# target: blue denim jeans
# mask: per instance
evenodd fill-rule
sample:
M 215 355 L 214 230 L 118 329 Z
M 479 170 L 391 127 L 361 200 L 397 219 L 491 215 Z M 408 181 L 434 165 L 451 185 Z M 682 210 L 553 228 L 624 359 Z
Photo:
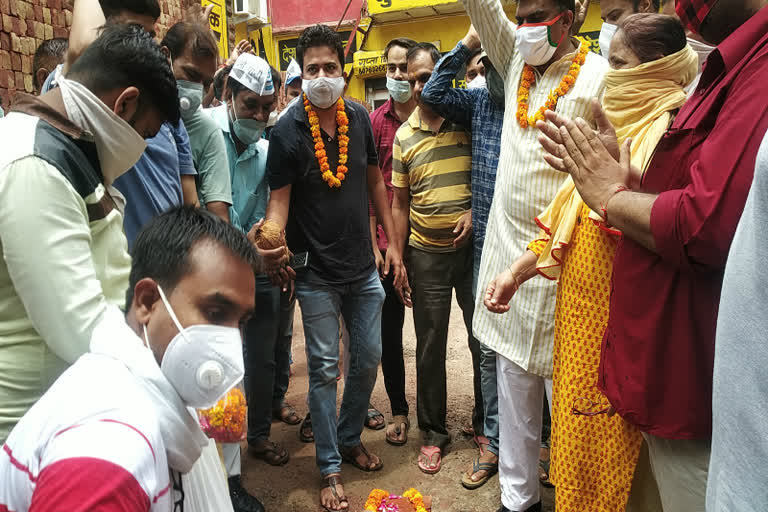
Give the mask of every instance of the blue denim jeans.
M 328 283 L 311 271 L 302 272 L 296 279 L 296 293 L 302 313 L 309 380 L 309 404 L 315 440 L 317 466 L 323 476 L 339 472 L 341 467 L 340 447 L 358 446 L 381 356 L 381 315 L 385 294 L 377 272 L 373 268 L 367 277 L 351 283 L 338 285 Z M 337 423 L 336 411 L 337 376 L 339 356 L 339 316 L 344 318 L 349 334 L 350 363 Z
M 480 346 L 480 366 L 484 412 L 484 435 L 490 442 L 489 450 L 498 456 L 499 450 L 499 425 L 497 380 L 496 357 L 496 352 L 481 343 Z M 473 290 L 475 290 L 475 295 L 485 293 L 485 283 L 482 290 L 477 290 L 479 274 L 480 261 L 475 260 L 473 270 Z

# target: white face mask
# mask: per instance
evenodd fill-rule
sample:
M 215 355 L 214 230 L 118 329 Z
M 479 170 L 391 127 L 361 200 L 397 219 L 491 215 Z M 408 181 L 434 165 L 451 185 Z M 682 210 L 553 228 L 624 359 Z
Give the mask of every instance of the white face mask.
M 618 29 L 619 26 L 604 22 L 601 28 L 599 38 L 599 44 L 602 56 L 607 59 L 609 57 L 610 43 L 613 37 Z
M 143 137 L 127 122 L 118 116 L 94 94 L 80 83 L 67 79 L 62 76 L 58 82 L 66 112 L 70 120 L 77 126 L 92 136 L 96 146 L 103 178 L 106 185 L 112 184 L 114 180 L 134 166 L 141 156 L 146 148 L 146 143 Z
M 560 41 L 552 41 L 551 32 L 551 26 L 561 18 L 562 14 L 551 20 L 543 23 L 539 23 L 532 25 L 519 25 L 516 31 L 516 47 L 519 52 L 526 63 L 532 66 L 537 66 L 545 64 L 550 61 L 561 41 L 568 34 L 564 34 Z
M 244 368 L 240 329 L 213 325 L 195 325 L 183 328 L 171 307 L 162 289 L 158 286 L 160 296 L 179 332 L 167 347 L 160 366 L 162 372 L 187 406 L 199 409 L 206 409 L 212 407 L 236 384 L 243 379 Z M 144 326 L 145 343 L 150 346 L 145 324 Z
M 481 75 L 477 75 L 472 81 L 467 84 L 467 90 L 476 89 L 483 89 L 483 88 L 487 89 L 487 82 L 485 76 Z
M 329 108 L 335 104 L 341 96 L 345 87 L 345 81 L 343 77 L 330 78 L 324 77 L 321 77 L 310 80 L 302 80 L 302 90 L 307 96 L 311 104 L 318 108 L 323 109 Z
M 691 38 L 687 38 L 687 42 L 688 44 L 698 56 L 699 68 L 700 73 L 705 62 L 709 55 L 716 47 L 707 44 L 696 40 Z
M 400 103 L 406 103 L 412 98 L 412 91 L 409 82 L 406 81 L 396 80 L 390 77 L 386 77 L 386 86 L 390 95 L 395 102 Z

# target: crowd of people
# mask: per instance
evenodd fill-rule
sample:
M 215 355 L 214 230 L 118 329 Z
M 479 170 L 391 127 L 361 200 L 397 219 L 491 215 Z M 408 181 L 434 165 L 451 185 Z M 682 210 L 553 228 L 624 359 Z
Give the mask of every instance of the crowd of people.
M 431 43 L 396 37 L 385 48 L 388 101 L 374 111 L 346 96 L 343 41 L 325 24 L 308 27 L 298 40 L 296 58 L 283 76 L 243 40 L 225 63 L 200 7 L 157 38 L 158 0 L 76 0 L 70 38 L 47 40 L 34 54 L 34 95 L 18 94 L 0 122 L 0 481 L 0 511 L 264 511 L 263 503 L 241 486 L 241 444 L 207 438 L 195 410 L 208 410 L 242 381 L 247 407 L 246 454 L 276 467 L 290 462 L 288 450 L 270 438 L 273 419 L 298 426 L 301 441 L 315 443 L 320 505 L 329 512 L 350 509 L 342 479 L 342 462 L 372 473 L 386 462 L 361 442 L 363 428 L 381 430 L 389 445 L 407 445 L 411 428 L 402 337 L 406 309 L 412 309 L 416 338 L 418 469 L 429 475 L 439 472 L 448 447 L 446 350 L 453 292 L 462 312 L 472 361 L 474 400 L 470 433 L 479 449 L 471 465 L 455 479 L 468 490 L 480 489 L 498 472 L 502 512 L 541 511 L 541 482 L 555 486 L 557 511 L 761 511 L 768 508 L 764 376 L 768 353 L 760 341 L 767 325 L 761 313 L 766 277 L 759 264 L 768 167 L 768 0 L 601 0 L 600 56 L 578 37 L 590 0 L 519 0 L 512 22 L 499 0 L 462 0 L 472 23 L 463 39 L 444 55 Z M 285 401 L 291 373 L 291 342 L 296 301 L 303 323 L 309 382 L 306 417 Z M 389 420 L 370 401 L 380 364 L 389 402 Z M 337 386 L 344 379 L 343 398 L 337 412 Z M 467 88 L 453 87 L 464 72 Z

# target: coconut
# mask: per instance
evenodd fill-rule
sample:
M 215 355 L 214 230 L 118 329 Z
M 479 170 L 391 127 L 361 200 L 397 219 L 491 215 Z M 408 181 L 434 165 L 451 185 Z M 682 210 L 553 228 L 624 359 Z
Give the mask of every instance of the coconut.
M 290 257 L 285 236 L 283 231 L 277 223 L 266 219 L 256 232 L 255 237 L 255 242 L 258 247 L 262 249 L 273 249 L 281 247 L 284 249 L 284 253 L 280 260 L 280 265 L 284 265 L 288 264 Z

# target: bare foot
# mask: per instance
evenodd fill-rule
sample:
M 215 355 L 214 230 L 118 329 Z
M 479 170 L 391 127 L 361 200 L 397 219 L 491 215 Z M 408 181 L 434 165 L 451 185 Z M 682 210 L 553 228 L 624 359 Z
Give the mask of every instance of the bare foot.
M 340 511 L 349 509 L 349 504 L 344 492 L 341 482 L 340 474 L 336 473 L 323 478 L 320 496 L 321 506 L 329 511 Z

